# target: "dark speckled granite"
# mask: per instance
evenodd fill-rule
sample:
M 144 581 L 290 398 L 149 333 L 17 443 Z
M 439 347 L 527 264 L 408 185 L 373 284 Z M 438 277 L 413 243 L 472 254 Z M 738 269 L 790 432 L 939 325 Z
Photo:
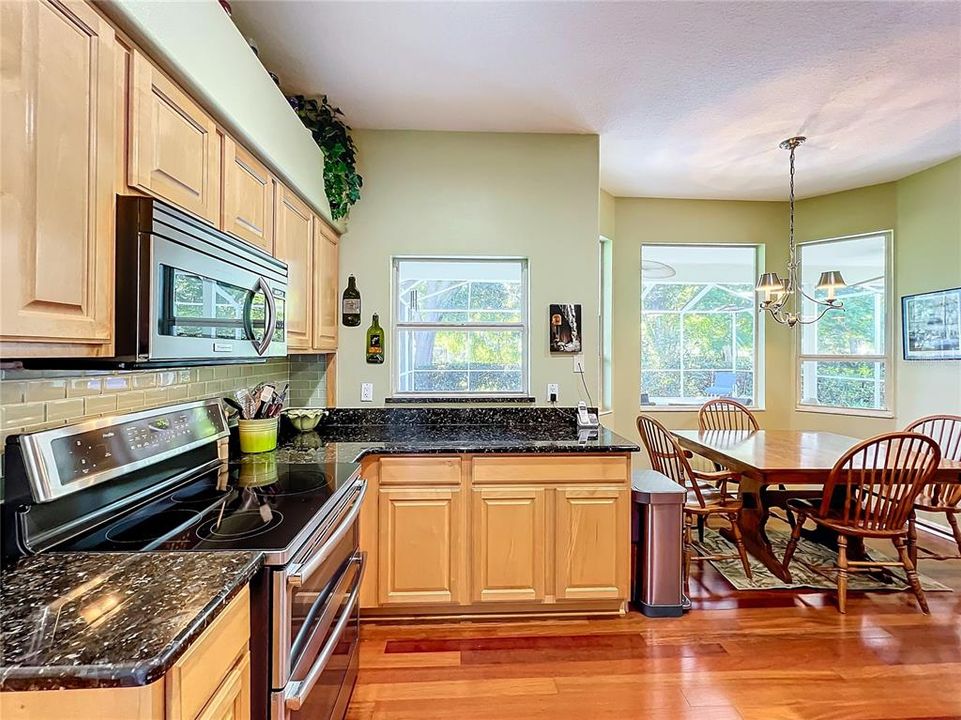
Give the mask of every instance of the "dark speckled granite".
M 480 398 L 471 396 L 405 397 L 389 397 L 385 399 L 385 404 L 410 404 L 414 405 L 435 404 L 471 404 L 475 405 L 494 404 L 527 404 L 536 402 L 536 398 L 529 396 L 496 396 Z
M 2 603 L 0 607 L 0 691 L 148 685 L 161 677 L 261 567 L 262 559 L 258 552 L 214 552 L 118 553 L 51 553 L 27 558 L 16 569 L 2 574 Z
M 321 420 L 320 431 L 327 427 L 378 426 L 408 427 L 413 426 L 467 426 L 493 428 L 515 428 L 562 433 L 576 432 L 576 407 L 517 407 L 475 406 L 471 407 L 420 407 L 348 408 L 334 408 Z
M 335 409 L 316 432 L 289 435 L 278 450 L 278 461 L 300 463 L 329 462 L 353 462 L 372 454 L 397 454 L 504 453 L 518 454 L 634 452 L 640 450 L 637 445 L 603 427 L 590 431 L 578 431 L 573 408 L 372 408 L 372 409 Z

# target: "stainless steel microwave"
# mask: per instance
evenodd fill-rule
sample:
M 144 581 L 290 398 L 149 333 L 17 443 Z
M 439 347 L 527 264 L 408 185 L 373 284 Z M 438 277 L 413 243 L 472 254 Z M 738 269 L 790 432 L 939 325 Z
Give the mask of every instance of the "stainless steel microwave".
M 144 367 L 226 362 L 242 362 L 287 355 L 286 327 L 287 265 L 262 250 L 230 236 L 159 200 L 143 197 L 118 197 L 117 216 L 115 357 L 106 363 L 118 367 Z

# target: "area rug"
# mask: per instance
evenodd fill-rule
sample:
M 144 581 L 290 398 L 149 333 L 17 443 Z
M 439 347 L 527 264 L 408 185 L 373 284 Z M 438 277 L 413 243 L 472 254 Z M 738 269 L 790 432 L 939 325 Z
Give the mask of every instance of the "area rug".
M 750 558 L 753 577 L 748 580 L 739 559 L 709 562 L 738 590 L 801 589 L 836 589 L 836 551 L 802 538 L 790 566 L 793 582 L 785 582 L 773 574 L 757 560 Z M 902 591 L 909 588 L 903 570 L 896 568 L 887 568 L 874 574 L 862 573 L 849 574 L 848 588 L 852 591 Z M 716 531 L 708 528 L 703 543 L 694 542 L 702 547 L 696 551 L 707 555 L 737 553 L 736 548 Z M 769 528 L 767 535 L 773 546 L 776 556 L 782 557 L 790 536 L 789 532 Z M 921 573 L 920 577 L 924 590 L 952 592 L 951 588 Z M 871 549 L 869 553 L 873 559 L 891 560 L 894 556 Z

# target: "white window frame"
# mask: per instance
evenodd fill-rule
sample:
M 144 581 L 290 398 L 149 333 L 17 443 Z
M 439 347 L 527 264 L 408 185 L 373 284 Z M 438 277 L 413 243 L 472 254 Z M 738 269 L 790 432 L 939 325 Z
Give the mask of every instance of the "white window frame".
M 894 232 L 889 229 L 823 239 L 799 243 L 799 277 L 802 272 L 800 248 L 815 245 L 826 244 L 884 235 L 885 241 L 884 341 L 884 353 L 868 355 L 825 355 L 803 352 L 803 342 L 801 325 L 794 335 L 795 363 L 795 409 L 800 412 L 885 418 L 895 417 L 894 406 L 895 369 L 893 335 L 895 322 L 893 305 L 894 261 Z M 859 408 L 802 403 L 802 366 L 805 361 L 846 362 L 881 362 L 884 366 L 884 405 L 883 409 Z
M 765 404 L 765 324 L 757 312 L 752 312 L 754 324 L 754 364 L 752 402 L 748 407 L 757 412 L 765 412 Z M 653 243 L 642 243 L 640 250 L 642 263 L 644 247 L 663 246 L 684 248 L 691 247 L 714 248 L 754 248 L 755 275 L 764 267 L 765 257 L 765 245 L 760 243 L 709 243 L 655 242 Z M 701 404 L 647 405 L 641 405 L 639 396 L 637 400 L 641 412 L 689 412 L 700 408 Z M 640 312 L 643 316 L 644 277 L 640 277 Z M 640 364 L 639 381 L 644 368 L 643 349 L 639 358 Z M 642 324 L 638 322 L 638 329 L 640 333 Z
M 599 270 L 598 285 L 599 289 L 598 356 L 599 413 L 605 415 L 613 412 L 613 252 L 613 240 L 602 235 L 599 239 Z M 609 297 L 605 292 L 605 279 L 610 282 L 611 292 Z M 609 268 L 604 267 L 607 256 L 612 260 Z
M 529 375 L 530 359 L 529 300 L 529 261 L 528 257 L 512 256 L 405 256 L 392 256 L 391 289 L 391 303 L 392 313 L 390 329 L 391 343 L 389 350 L 392 366 L 391 373 L 391 393 L 394 398 L 432 398 L 461 397 L 482 399 L 487 398 L 515 397 L 522 398 L 529 397 L 530 379 Z M 396 354 L 400 345 L 399 339 L 401 330 L 434 330 L 438 329 L 452 330 L 463 329 L 478 330 L 493 329 L 497 330 L 514 329 L 521 331 L 522 354 L 521 375 L 522 389 L 514 392 L 432 391 L 428 392 L 400 391 L 400 364 Z M 488 323 L 470 322 L 458 323 L 400 322 L 401 313 L 399 288 L 400 284 L 400 264 L 411 261 L 418 262 L 474 263 L 493 262 L 518 262 L 521 268 L 521 321 L 514 323 Z

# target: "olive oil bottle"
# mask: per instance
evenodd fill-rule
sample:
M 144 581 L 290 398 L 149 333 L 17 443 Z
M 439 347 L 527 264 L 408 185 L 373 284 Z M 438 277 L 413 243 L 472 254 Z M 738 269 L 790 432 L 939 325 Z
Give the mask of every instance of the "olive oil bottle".
M 375 313 L 372 317 L 372 325 L 367 329 L 366 340 L 366 360 L 368 364 L 383 364 L 385 360 L 385 334 L 379 323 L 379 316 Z
M 348 279 L 348 284 L 343 293 L 342 302 L 342 322 L 344 326 L 351 327 L 356 327 L 361 325 L 361 298 L 360 293 L 356 286 L 356 281 L 354 276 L 350 275 Z

